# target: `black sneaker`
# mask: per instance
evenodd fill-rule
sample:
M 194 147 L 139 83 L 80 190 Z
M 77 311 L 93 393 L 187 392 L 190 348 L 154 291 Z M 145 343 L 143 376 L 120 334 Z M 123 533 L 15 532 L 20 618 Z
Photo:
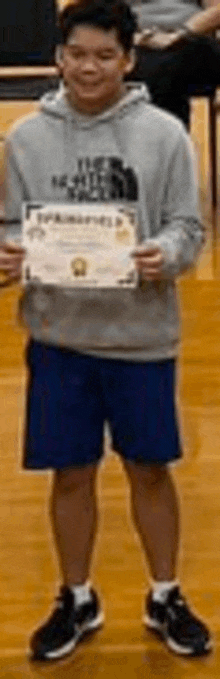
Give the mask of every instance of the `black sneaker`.
M 53 661 L 62 658 L 72 652 L 79 641 L 87 634 L 101 627 L 104 620 L 104 616 L 100 608 L 97 595 L 93 589 L 91 589 L 91 602 L 85 604 L 76 608 L 74 604 L 74 595 L 68 587 L 64 586 L 60 588 L 60 593 L 56 600 L 58 603 L 54 611 L 47 622 L 40 627 L 32 636 L 30 644 L 30 657 L 32 660 Z
M 146 601 L 146 612 L 143 619 L 144 623 L 148 628 L 158 632 L 171 650 L 176 653 L 187 656 L 201 656 L 211 651 L 213 647 L 213 643 L 211 639 L 207 628 L 190 610 L 178 587 L 174 587 L 169 593 L 166 603 L 164 604 L 154 601 L 150 591 Z

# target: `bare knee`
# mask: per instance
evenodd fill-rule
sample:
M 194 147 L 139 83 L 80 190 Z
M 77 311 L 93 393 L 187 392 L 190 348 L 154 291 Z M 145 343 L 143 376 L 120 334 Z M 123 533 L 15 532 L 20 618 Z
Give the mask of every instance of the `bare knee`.
M 155 489 L 160 486 L 167 481 L 169 474 L 168 469 L 166 465 L 161 465 L 157 464 L 151 465 L 141 465 L 130 462 L 125 462 L 124 464 L 131 486 L 134 490 L 136 489 L 141 490 L 141 488 L 145 490 Z
M 96 476 L 97 470 L 95 465 L 91 465 L 81 468 L 72 468 L 68 470 L 56 470 L 54 480 L 54 485 L 59 493 L 63 494 L 63 495 L 76 493 L 81 491 L 81 492 L 89 495 L 94 492 L 95 486 Z

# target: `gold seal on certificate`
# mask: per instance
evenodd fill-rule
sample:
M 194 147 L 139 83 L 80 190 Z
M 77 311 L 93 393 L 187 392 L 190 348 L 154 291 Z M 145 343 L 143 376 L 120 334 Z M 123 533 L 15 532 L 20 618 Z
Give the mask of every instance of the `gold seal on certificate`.
M 137 275 L 133 259 L 131 255 L 137 243 L 137 207 L 129 204 L 102 204 L 98 203 L 76 204 L 47 204 L 24 203 L 23 208 L 23 245 L 26 251 L 26 255 L 23 267 L 23 283 L 36 282 L 64 287 L 135 287 L 137 282 Z
M 130 233 L 128 229 L 126 228 L 118 228 L 116 231 L 116 236 L 115 234 L 116 241 L 127 244 L 129 244 L 130 240 Z
M 87 270 L 87 263 L 85 259 L 85 258 L 76 257 L 71 263 L 71 268 L 72 272 L 75 277 L 86 276 Z

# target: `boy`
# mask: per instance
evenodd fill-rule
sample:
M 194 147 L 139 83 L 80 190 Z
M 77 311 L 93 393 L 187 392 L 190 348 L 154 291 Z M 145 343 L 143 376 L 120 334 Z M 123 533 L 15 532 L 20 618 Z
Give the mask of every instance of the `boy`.
M 77 209 L 95 205 L 104 213 L 108 206 L 124 205 L 137 211 L 136 246 L 133 255 L 138 276 L 137 286 L 65 287 L 58 285 L 39 285 L 29 277 L 23 301 L 23 314 L 31 335 L 27 358 L 30 373 L 24 463 L 26 469 L 54 469 L 54 480 L 51 505 L 52 521 L 62 575 L 59 603 L 50 617 L 33 635 L 29 646 L 32 659 L 53 660 L 70 653 L 88 630 L 97 629 L 104 621 L 97 594 L 88 582 L 96 525 L 96 503 L 95 486 L 98 464 L 103 452 L 103 425 L 107 420 L 111 429 L 114 448 L 120 455 L 130 482 L 133 516 L 152 574 L 152 586 L 145 603 L 145 625 L 160 632 L 171 650 L 184 655 L 203 655 L 211 649 L 212 643 L 207 628 L 190 610 L 181 593 L 176 576 L 178 541 L 178 501 L 168 465 L 181 457 L 174 401 L 175 361 L 178 348 L 178 329 L 175 277 L 193 264 L 204 240 L 203 229 L 198 218 L 196 192 L 188 140 L 180 122 L 150 104 L 145 86 L 128 86 L 123 80 L 133 68 L 132 40 L 137 27 L 134 15 L 123 0 L 108 3 L 104 0 L 96 0 L 91 4 L 69 5 L 60 15 L 62 42 L 60 61 L 65 86 L 56 95 L 48 93 L 41 102 L 40 112 L 13 129 L 7 141 L 6 215 L 8 226 L 5 244 L 1 244 L 0 265 L 10 281 L 20 278 L 23 251 L 15 241 L 19 239 L 22 201 L 77 205 Z

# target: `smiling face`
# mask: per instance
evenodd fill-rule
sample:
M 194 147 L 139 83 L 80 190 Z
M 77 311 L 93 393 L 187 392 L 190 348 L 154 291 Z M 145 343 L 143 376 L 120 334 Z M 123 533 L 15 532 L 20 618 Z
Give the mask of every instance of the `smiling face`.
M 107 30 L 102 29 L 85 25 L 78 25 L 72 31 L 67 42 L 63 49 L 62 57 L 60 61 L 60 68 L 63 78 L 68 90 L 69 99 L 74 106 L 83 113 L 91 114 L 100 112 L 107 107 L 112 105 L 122 97 L 125 91 L 124 78 L 133 68 L 134 64 L 133 53 L 126 53 L 119 41 L 115 29 Z

